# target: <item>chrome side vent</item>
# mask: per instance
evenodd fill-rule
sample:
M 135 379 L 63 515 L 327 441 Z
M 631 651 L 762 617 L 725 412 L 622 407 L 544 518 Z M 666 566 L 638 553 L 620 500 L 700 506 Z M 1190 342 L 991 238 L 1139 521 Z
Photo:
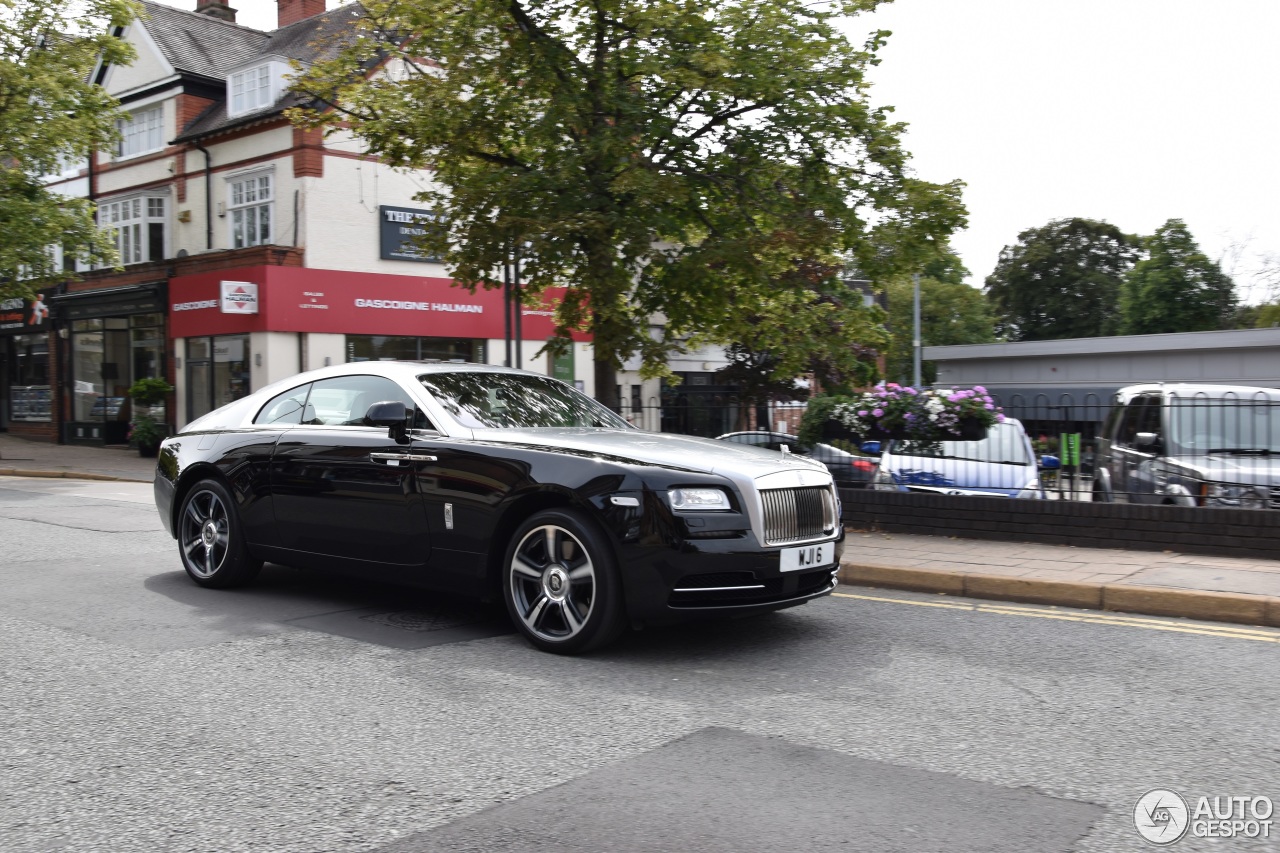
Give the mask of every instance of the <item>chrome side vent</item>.
M 834 496 L 829 486 L 765 490 L 761 492 L 764 512 L 764 537 L 766 545 L 776 545 L 815 539 L 830 535 L 835 529 L 837 523 Z

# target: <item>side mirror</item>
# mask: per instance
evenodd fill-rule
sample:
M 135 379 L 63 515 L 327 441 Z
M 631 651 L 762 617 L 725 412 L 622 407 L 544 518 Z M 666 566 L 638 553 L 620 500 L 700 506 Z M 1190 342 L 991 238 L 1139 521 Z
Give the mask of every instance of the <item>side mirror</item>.
M 1044 455 L 1040 457 L 1040 468 L 1044 470 L 1059 470 L 1061 466 L 1060 458 L 1050 455 Z
M 1161 442 L 1158 434 L 1147 432 L 1138 432 L 1134 439 L 1134 445 L 1136 448 L 1148 450 L 1155 452 L 1159 450 Z
M 880 441 L 865 441 L 860 446 L 860 450 L 864 453 L 870 455 L 881 455 L 882 451 Z
M 375 403 L 369 407 L 363 420 L 366 426 L 389 427 L 388 437 L 400 444 L 409 444 L 407 429 L 408 409 L 402 401 L 383 401 Z

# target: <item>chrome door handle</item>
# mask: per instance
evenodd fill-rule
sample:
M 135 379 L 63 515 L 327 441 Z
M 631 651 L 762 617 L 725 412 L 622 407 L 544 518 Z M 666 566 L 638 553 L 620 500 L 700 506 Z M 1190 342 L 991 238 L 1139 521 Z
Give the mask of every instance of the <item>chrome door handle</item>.
M 393 462 L 397 463 L 402 460 L 407 461 L 432 462 L 437 461 L 437 457 L 429 455 L 417 454 L 385 453 L 375 452 L 370 454 L 370 459 L 376 461 Z

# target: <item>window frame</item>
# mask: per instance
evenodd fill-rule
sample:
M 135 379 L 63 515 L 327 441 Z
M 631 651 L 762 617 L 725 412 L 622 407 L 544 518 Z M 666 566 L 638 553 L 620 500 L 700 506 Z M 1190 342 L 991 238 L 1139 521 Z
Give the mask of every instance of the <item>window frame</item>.
M 235 249 L 261 245 L 273 245 L 275 240 L 274 204 L 276 199 L 276 185 L 274 168 L 240 173 L 226 178 L 227 199 L 226 206 L 228 225 L 228 239 L 230 248 Z M 253 184 L 253 198 L 246 201 L 247 191 L 241 190 L 241 200 L 237 202 L 237 187 Z M 263 238 L 260 233 L 263 210 L 266 212 L 266 234 Z M 267 181 L 268 194 L 265 199 L 261 197 L 262 180 Z M 249 210 L 255 212 L 252 223 L 246 223 L 246 214 Z M 260 238 L 255 240 L 246 239 L 241 243 L 242 232 Z M 244 232 L 247 226 L 252 232 Z
M 252 113 L 271 106 L 276 102 L 277 89 L 272 64 L 268 62 L 229 74 L 227 80 L 227 114 L 232 117 Z M 250 75 L 257 79 L 250 80 Z
M 162 261 L 170 257 L 169 242 L 171 231 L 168 215 L 170 207 L 169 194 L 150 192 L 116 196 L 99 202 L 97 210 L 98 228 L 115 232 L 112 238 L 122 265 Z M 152 226 L 159 226 L 159 247 L 155 246 L 156 233 Z M 126 218 L 120 214 L 125 208 L 129 208 Z M 132 211 L 136 205 L 137 215 Z
M 116 120 L 116 127 L 121 136 L 115 147 L 115 160 L 121 160 L 140 156 L 165 149 L 164 118 L 164 105 L 156 105 L 129 112 L 127 116 Z M 138 143 L 143 147 L 133 147 Z M 145 117 L 146 125 L 141 124 Z

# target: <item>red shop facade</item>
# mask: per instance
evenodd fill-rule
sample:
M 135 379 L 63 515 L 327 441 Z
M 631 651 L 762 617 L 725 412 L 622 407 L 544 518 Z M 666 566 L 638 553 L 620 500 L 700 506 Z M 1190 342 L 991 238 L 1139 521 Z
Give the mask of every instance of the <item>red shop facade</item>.
M 250 266 L 171 278 L 168 289 L 168 324 L 176 395 L 175 426 L 179 427 L 205 412 L 301 371 L 336 363 L 369 360 L 413 359 L 504 364 L 508 327 L 502 289 L 468 291 L 445 278 L 377 274 L 278 266 Z M 522 307 L 519 318 L 520 358 L 523 367 L 571 382 L 590 374 L 589 335 L 576 335 L 572 354 L 559 358 L 532 354 L 555 333 L 551 315 L 556 294 L 548 294 L 546 303 L 536 308 Z

